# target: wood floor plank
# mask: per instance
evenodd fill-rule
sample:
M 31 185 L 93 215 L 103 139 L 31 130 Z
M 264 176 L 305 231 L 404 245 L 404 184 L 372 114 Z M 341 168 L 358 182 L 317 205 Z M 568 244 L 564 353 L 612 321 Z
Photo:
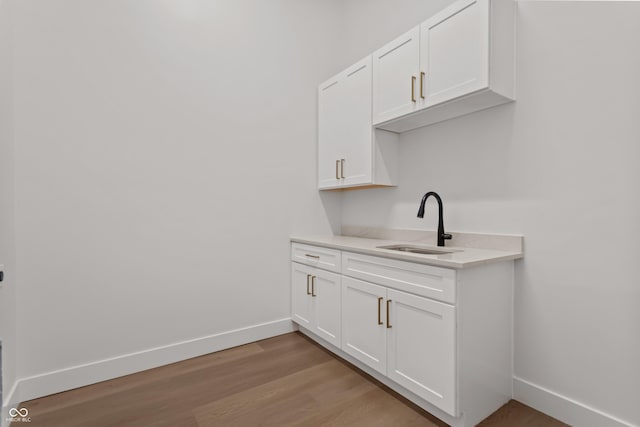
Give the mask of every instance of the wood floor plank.
M 245 412 L 239 412 L 235 413 L 231 416 L 215 417 L 196 417 L 199 427 L 216 427 L 220 426 L 231 427 L 262 426 L 273 426 L 275 427 L 291 425 L 291 420 L 301 417 L 313 409 L 315 403 L 312 397 L 309 393 L 304 392 L 285 396 L 280 399 L 264 401 L 262 406 L 250 409 Z
M 292 333 L 70 391 L 22 403 L 21 407 L 29 408 L 32 427 L 171 427 L 326 426 L 391 426 L 440 427 L 446 425 L 359 370 L 299 333 Z M 560 427 L 566 425 L 519 402 L 512 401 L 481 423 L 481 427 Z
M 50 414 L 42 414 L 35 408 L 31 412 L 33 421 L 32 426 L 63 425 L 67 427 L 90 425 L 98 427 L 109 427 L 113 425 L 124 425 L 129 422 L 140 422 L 147 418 L 169 417 L 161 409 L 167 406 L 188 407 L 192 408 L 227 395 L 232 394 L 331 359 L 326 353 L 316 348 L 307 346 L 294 353 L 288 352 L 284 349 L 272 351 L 270 355 L 266 355 L 262 352 L 200 369 L 162 378 L 157 381 L 145 384 L 122 393 L 116 393 L 66 406 L 63 411 L 55 411 Z M 103 417 L 105 407 L 117 408 L 122 417 L 114 423 Z M 81 414 L 72 420 L 63 421 L 65 412 Z M 38 420 L 44 420 L 42 425 Z
M 296 421 L 304 412 L 306 416 L 318 407 L 321 400 L 324 405 L 343 400 L 343 396 L 347 393 L 351 396 L 356 396 L 376 388 L 375 384 L 365 380 L 337 360 L 333 359 L 325 363 L 309 368 L 245 391 L 197 408 L 194 413 L 200 425 L 212 425 L 216 420 L 223 425 L 255 425 L 259 422 L 266 422 L 270 424 L 288 425 Z M 298 407 L 296 413 L 286 413 L 274 412 L 278 420 L 269 419 L 265 413 L 265 409 L 280 405 L 280 401 L 285 401 L 301 395 L 310 396 L 310 406 L 303 411 Z
M 514 426 L 529 427 L 568 427 L 568 424 L 562 422 L 525 405 L 515 400 L 511 400 L 479 424 L 478 427 L 510 427 Z
M 336 403 L 313 415 L 294 423 L 293 426 L 300 427 L 326 426 L 339 427 L 355 427 L 411 426 L 435 427 L 435 425 L 399 400 L 392 398 L 381 388 L 375 388 L 355 398 Z
M 263 348 L 257 343 L 252 343 L 223 351 L 194 358 L 114 379 L 29 401 L 32 409 L 40 414 L 63 409 L 87 401 L 103 398 L 110 395 L 122 393 L 132 389 L 163 381 L 168 378 L 222 364 L 248 356 L 263 352 Z
M 309 385 L 317 381 L 323 381 L 326 374 L 326 364 L 338 364 L 335 360 L 326 362 L 303 370 L 226 397 L 196 408 L 193 413 L 200 424 L 206 424 L 216 420 L 222 423 L 229 420 L 253 414 L 257 409 L 258 413 L 262 408 L 280 400 L 288 399 L 294 396 L 303 394 L 308 391 Z

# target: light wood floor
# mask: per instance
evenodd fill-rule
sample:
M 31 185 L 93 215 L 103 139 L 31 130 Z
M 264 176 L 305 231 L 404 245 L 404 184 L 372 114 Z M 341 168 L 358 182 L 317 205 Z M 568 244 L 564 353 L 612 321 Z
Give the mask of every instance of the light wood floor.
M 243 346 L 23 403 L 21 407 L 28 408 L 32 427 L 103 427 L 182 427 L 229 426 L 233 427 L 272 426 L 442 426 L 446 425 L 347 363 L 341 360 L 299 333 L 292 333 Z M 482 427 L 557 427 L 565 424 L 512 400 L 482 423 Z

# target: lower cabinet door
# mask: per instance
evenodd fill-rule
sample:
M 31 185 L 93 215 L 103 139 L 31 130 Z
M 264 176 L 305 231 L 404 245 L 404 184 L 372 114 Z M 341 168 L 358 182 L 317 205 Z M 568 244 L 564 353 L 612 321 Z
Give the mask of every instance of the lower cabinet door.
M 311 290 L 311 280 L 314 274 L 315 268 L 292 262 L 291 264 L 292 268 L 291 275 L 292 320 L 304 328 L 311 329 L 314 322 L 313 301 Z
M 387 289 L 380 286 L 347 277 L 342 277 L 342 350 L 379 372 L 386 375 L 387 369 L 387 357 L 386 342 L 387 338 L 386 317 L 386 301 Z
M 322 338 L 337 347 L 341 346 L 341 312 L 340 308 L 341 304 L 341 276 L 337 274 L 317 269 L 311 279 L 311 288 L 315 321 L 312 327 L 312 331 Z
M 386 297 L 391 300 L 389 317 L 392 326 L 389 330 L 387 346 L 388 354 L 388 377 L 409 390 L 453 416 L 457 416 L 456 393 L 456 331 L 455 308 L 451 305 L 402 292 L 389 289 Z

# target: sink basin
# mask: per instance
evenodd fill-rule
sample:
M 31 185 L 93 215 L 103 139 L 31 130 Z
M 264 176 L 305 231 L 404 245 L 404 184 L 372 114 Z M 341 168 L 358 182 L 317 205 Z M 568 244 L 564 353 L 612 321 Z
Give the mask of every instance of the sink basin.
M 421 246 L 401 245 L 391 245 L 389 246 L 378 246 L 377 248 L 381 249 L 385 249 L 412 253 L 432 255 L 449 254 L 457 251 L 451 250 L 422 247 Z

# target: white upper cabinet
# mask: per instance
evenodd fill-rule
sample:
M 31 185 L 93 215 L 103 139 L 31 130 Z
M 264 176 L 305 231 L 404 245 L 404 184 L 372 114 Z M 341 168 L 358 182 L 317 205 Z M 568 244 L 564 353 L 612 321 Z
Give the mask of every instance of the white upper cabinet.
M 417 78 L 420 68 L 419 58 L 420 50 L 420 27 L 416 27 L 373 53 L 373 84 L 374 100 L 373 109 L 374 123 L 380 123 L 415 111 L 419 105 L 416 93 Z
M 515 57 L 514 44 L 515 2 L 511 0 L 460 0 L 322 84 L 318 87 L 318 188 L 322 190 L 394 185 L 397 171 L 397 133 L 439 122 L 515 100 Z
M 406 34 L 374 53 L 373 88 L 374 126 L 394 132 L 402 132 L 515 100 L 514 77 L 514 23 L 515 3 L 511 0 L 460 0 L 427 20 Z
M 372 70 L 370 56 L 348 69 L 340 84 L 342 109 L 340 121 L 342 132 L 339 140 L 343 154 L 340 158 L 340 174 L 343 185 L 353 185 L 370 183 L 372 179 L 372 137 L 373 129 L 371 125 L 371 78 Z
M 341 124 L 340 116 L 342 107 L 341 100 L 342 94 L 339 77 L 338 76 L 322 84 L 319 89 L 318 126 L 318 161 L 319 187 L 334 187 L 340 185 L 340 174 L 339 163 L 342 156 L 342 150 L 340 142 L 343 138 L 342 134 L 343 130 Z
M 318 185 L 320 189 L 337 189 L 349 187 L 380 185 L 392 185 L 390 176 L 395 162 L 395 146 L 391 146 L 395 135 L 387 135 L 382 131 L 374 132 L 372 124 L 372 61 L 370 55 L 319 86 L 318 101 L 319 122 L 318 135 Z M 388 156 L 382 161 L 382 154 Z
M 488 60 L 489 56 L 488 35 L 488 0 L 466 0 L 461 3 L 457 3 L 426 21 L 420 27 L 421 40 L 420 47 L 421 76 L 423 87 L 422 107 L 434 105 L 488 87 Z

